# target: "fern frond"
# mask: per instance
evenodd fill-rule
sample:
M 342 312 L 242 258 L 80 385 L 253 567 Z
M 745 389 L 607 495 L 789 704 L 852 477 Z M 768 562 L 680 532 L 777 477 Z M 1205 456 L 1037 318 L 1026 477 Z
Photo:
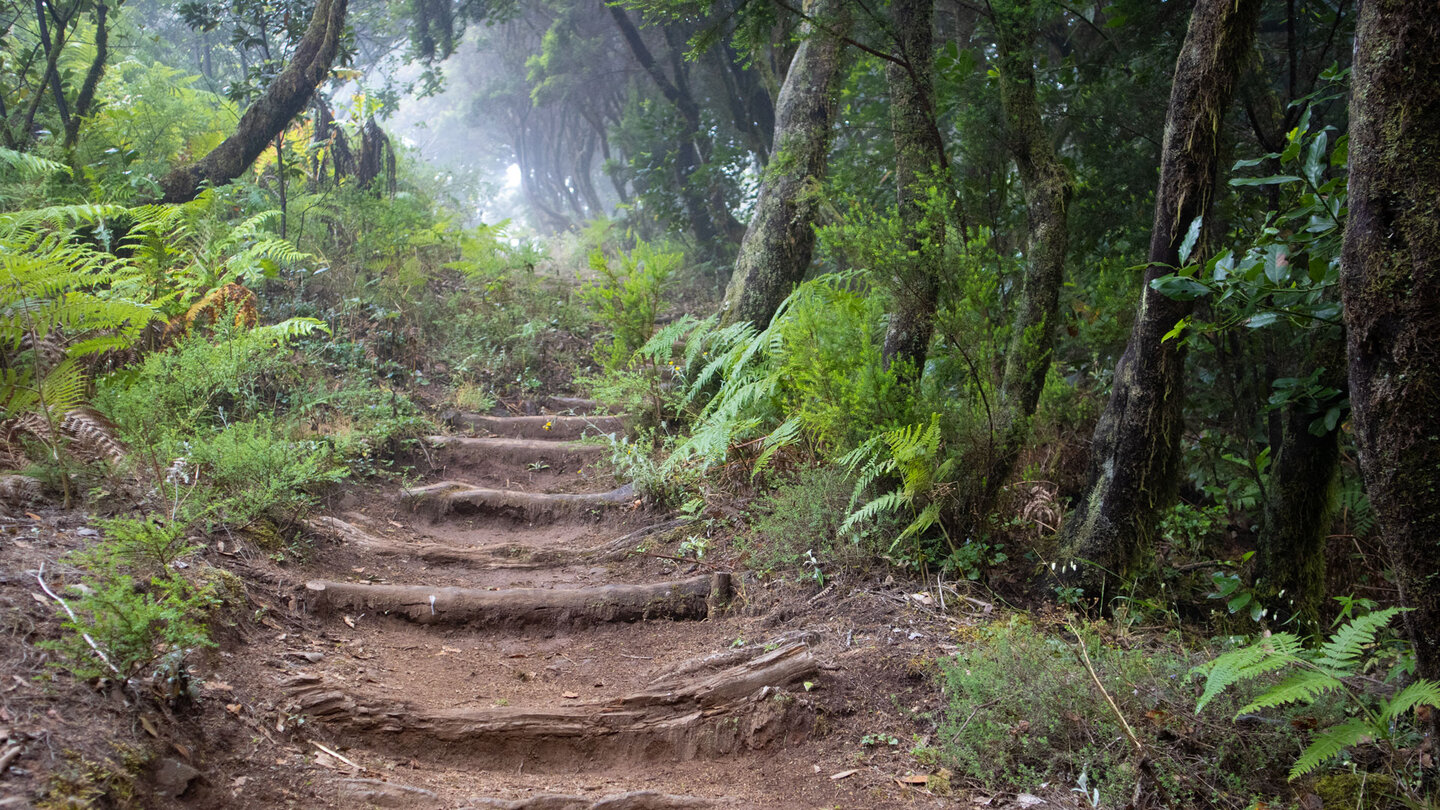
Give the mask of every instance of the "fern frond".
M 1236 718 L 1264 708 L 1270 708 L 1298 702 L 1310 702 L 1323 693 L 1342 687 L 1343 683 L 1338 679 L 1325 672 L 1312 669 L 1302 669 L 1293 673 L 1283 681 L 1267 690 L 1250 703 L 1236 712 Z
M 1440 683 L 1429 680 L 1420 680 L 1411 684 L 1383 704 L 1379 716 L 1381 721 L 1387 723 L 1398 718 L 1403 713 L 1418 705 L 1423 705 L 1440 708 Z
M 1300 646 L 1299 638 L 1289 633 L 1278 633 L 1246 647 L 1226 653 L 1193 669 L 1191 674 L 1206 674 L 1206 683 L 1202 695 L 1197 702 L 1196 714 L 1200 713 L 1207 704 L 1228 687 L 1243 680 L 1248 680 L 1296 661 Z
M 1396 607 L 1390 607 L 1357 617 L 1344 625 L 1332 635 L 1312 661 L 1317 666 L 1349 675 L 1367 646 L 1374 643 L 1376 634 L 1387 625 L 1396 615 L 1408 609 Z
M 698 319 L 686 314 L 654 332 L 650 337 L 634 354 L 634 358 L 644 358 L 659 362 L 666 362 L 672 359 L 675 343 L 698 323 Z
M 762 451 L 755 461 L 751 476 L 752 480 L 764 470 L 773 457 L 775 453 L 784 447 L 791 446 L 798 442 L 801 432 L 802 424 L 799 419 L 791 417 L 764 438 L 762 445 Z
M 1337 755 L 1347 748 L 1363 741 L 1372 734 L 1373 729 L 1369 723 L 1359 718 L 1351 718 L 1344 722 L 1320 732 L 1315 739 L 1303 752 L 1290 771 L 1287 779 L 1292 781 L 1305 775 L 1326 761 Z
M 126 448 L 118 439 L 118 428 L 108 419 L 97 411 L 87 407 L 78 407 L 66 413 L 60 425 L 61 431 L 82 451 L 79 455 L 93 459 L 105 459 L 118 463 L 124 460 L 127 454 Z
M 850 515 L 841 526 L 839 531 L 843 534 L 849 532 L 857 526 L 884 515 L 896 512 L 909 504 L 909 500 L 902 491 L 896 490 L 885 493 L 870 501 Z
M 297 317 L 255 329 L 254 334 L 260 337 L 271 339 L 278 343 L 309 336 L 319 332 L 330 334 L 332 329 L 325 322 L 315 318 L 305 317 Z
M 13 170 L 23 179 L 58 173 L 71 174 L 70 168 L 62 163 L 6 148 L 0 147 L 0 164 Z

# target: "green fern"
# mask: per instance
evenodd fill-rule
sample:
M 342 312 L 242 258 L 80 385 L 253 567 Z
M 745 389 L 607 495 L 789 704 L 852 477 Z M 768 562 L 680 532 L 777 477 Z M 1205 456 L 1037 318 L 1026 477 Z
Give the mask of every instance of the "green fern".
M 1368 739 L 1393 741 L 1402 715 L 1419 705 L 1440 705 L 1440 684 L 1424 679 L 1411 684 L 1387 700 L 1374 700 L 1347 687 L 1345 679 L 1362 673 L 1378 633 L 1405 609 L 1392 607 L 1351 619 L 1314 651 L 1303 650 L 1299 638 L 1291 633 L 1275 633 L 1239 650 L 1234 650 L 1192 670 L 1192 674 L 1206 674 L 1205 688 L 1197 703 L 1197 713 L 1228 687 L 1287 667 L 1294 671 L 1237 711 L 1235 718 L 1258 710 L 1292 704 L 1310 704 L 1322 696 L 1333 693 L 1345 696 L 1361 714 L 1318 733 L 1295 763 L 1288 776 L 1292 780 L 1309 773 L 1344 750 Z

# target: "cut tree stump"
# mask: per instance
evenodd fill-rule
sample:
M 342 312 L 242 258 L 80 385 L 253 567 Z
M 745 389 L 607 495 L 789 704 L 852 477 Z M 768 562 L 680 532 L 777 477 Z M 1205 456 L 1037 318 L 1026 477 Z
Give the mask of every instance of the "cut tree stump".
M 314 580 L 305 585 L 306 605 L 311 612 L 323 616 L 339 612 L 383 614 L 401 617 L 422 624 L 464 624 L 488 627 L 508 627 L 542 625 L 556 627 L 583 627 L 606 622 L 630 622 L 655 619 L 703 619 L 723 608 L 730 594 L 730 574 L 716 573 L 678 581 L 641 585 L 610 585 L 590 588 L 477 590 L 452 587 L 435 587 L 404 585 L 380 585 Z
M 605 700 L 545 706 L 478 709 L 418 709 L 407 702 L 354 694 L 342 685 L 313 674 L 296 675 L 281 684 L 291 699 L 286 709 L 351 734 L 365 735 L 364 745 L 385 748 L 400 756 L 424 756 L 429 760 L 447 759 L 490 768 L 562 769 L 567 772 L 604 767 L 620 762 L 679 761 L 733 754 L 809 735 L 816 709 L 802 696 L 783 691 L 786 687 L 816 676 L 818 665 L 806 643 L 794 643 L 716 673 Z
M 448 414 L 447 421 L 454 428 L 501 437 L 558 440 L 573 440 L 589 436 L 624 435 L 627 430 L 627 422 L 623 417 L 614 415 L 549 416 L 545 415 L 505 417 L 459 412 Z
M 635 506 L 638 499 L 632 484 L 603 493 L 554 494 L 474 487 L 464 482 L 448 480 L 425 486 L 405 490 L 404 497 L 417 511 L 426 511 L 437 519 L 452 513 L 461 515 L 488 514 L 506 517 L 523 522 L 547 522 L 588 510 L 613 508 L 621 506 Z

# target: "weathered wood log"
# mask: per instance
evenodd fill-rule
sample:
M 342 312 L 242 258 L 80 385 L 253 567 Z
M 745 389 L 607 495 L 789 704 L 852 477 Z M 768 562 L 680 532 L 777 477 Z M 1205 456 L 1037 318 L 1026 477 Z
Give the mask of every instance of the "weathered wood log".
M 574 470 L 585 464 L 593 463 L 609 450 L 604 445 L 542 439 L 487 437 L 430 436 L 425 440 L 439 452 L 436 466 L 483 467 L 505 464 L 523 469 L 528 465 L 541 465 L 557 469 Z
M 652 672 L 650 684 L 653 686 L 691 676 L 701 672 L 719 670 L 734 667 L 781 647 L 799 643 L 812 645 L 819 642 L 819 634 L 813 631 L 798 630 L 785 633 L 760 644 L 754 644 L 739 648 L 726 650 L 690 659 Z
M 728 801 L 666 794 L 653 791 L 633 791 L 594 800 L 585 797 L 554 794 L 544 794 L 524 799 L 511 800 L 483 798 L 470 800 L 467 807 L 479 810 L 688 810 L 733 804 Z
M 291 698 L 287 710 L 350 733 L 366 735 L 365 745 L 408 752 L 423 748 L 431 759 L 451 758 L 486 767 L 564 768 L 568 771 L 606 766 L 621 761 L 688 760 L 763 748 L 777 740 L 809 733 L 815 710 L 804 698 L 782 691 L 787 686 L 815 676 L 819 668 L 807 644 L 797 642 L 709 676 L 609 699 L 548 706 L 440 710 L 415 708 L 407 702 L 356 695 L 315 674 L 300 674 L 281 684 Z
M 530 570 L 570 564 L 591 564 L 617 561 L 634 552 L 636 543 L 646 537 L 687 524 L 687 519 L 675 519 L 648 526 L 597 546 L 576 551 L 554 548 L 532 548 L 515 545 L 473 548 L 420 541 L 412 542 L 380 536 L 345 520 L 331 516 L 321 516 L 307 521 L 306 525 L 311 531 L 374 554 L 408 557 L 442 565 L 464 565 L 485 570 Z M 352 519 L 362 520 L 363 516 L 351 514 Z
M 625 435 L 627 423 L 623 417 L 614 415 L 548 416 L 544 415 L 504 417 L 470 413 L 450 413 L 445 420 L 452 427 L 500 437 L 558 440 L 572 440 L 590 436 L 601 436 L 609 434 Z
M 479 590 L 462 588 L 401 585 L 380 585 L 314 580 L 305 585 L 306 606 L 311 612 L 323 616 L 339 611 L 375 613 L 401 617 L 422 624 L 466 624 L 490 627 L 508 627 L 532 625 L 580 627 L 609 622 L 628 622 L 656 619 L 704 619 L 729 599 L 730 576 L 725 572 L 676 581 L 641 585 L 611 585 L 588 588 Z
M 436 519 L 452 513 L 461 515 L 484 514 L 496 515 L 524 522 L 548 522 L 563 516 L 594 509 L 606 509 L 633 504 L 637 498 L 633 486 L 627 485 L 603 493 L 554 494 L 474 487 L 466 482 L 447 480 L 421 487 L 405 490 L 403 497 L 414 509 L 427 511 Z

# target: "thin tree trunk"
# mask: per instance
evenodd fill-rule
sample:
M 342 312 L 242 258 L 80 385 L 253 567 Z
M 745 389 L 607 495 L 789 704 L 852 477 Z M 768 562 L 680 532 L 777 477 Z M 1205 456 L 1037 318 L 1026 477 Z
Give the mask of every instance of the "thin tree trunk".
M 254 102 L 242 116 L 234 133 L 198 162 L 174 169 L 161 182 L 164 202 L 175 203 L 191 200 L 206 186 L 222 185 L 239 177 L 304 108 L 318 85 L 327 78 L 338 50 L 345 23 L 347 0 L 319 0 L 306 32 L 285 70 L 276 77 L 263 96 Z
M 795 53 L 777 101 L 774 141 L 779 153 L 766 175 L 750 222 L 745 231 L 722 308 L 723 323 L 747 321 L 762 329 L 768 324 L 778 306 L 807 272 L 813 255 L 815 207 L 827 169 L 837 91 L 842 77 L 843 47 L 839 39 L 812 29 Z M 830 20 L 845 7 L 841 0 L 820 0 L 814 12 L 821 19 Z
M 933 330 L 946 233 L 945 212 L 927 198 L 930 186 L 949 190 L 949 182 L 934 182 L 947 173 L 947 161 L 936 120 L 933 84 L 932 0 L 894 0 L 892 13 L 899 51 L 899 62 L 887 62 L 885 75 L 891 104 L 891 126 L 896 155 L 896 180 L 898 213 L 903 232 L 896 269 L 892 279 L 893 305 L 881 355 L 887 369 L 897 362 L 904 364 L 906 374 L 917 380 L 921 375 Z
M 1180 248 L 1193 221 L 1209 212 L 1216 177 L 1221 124 L 1234 92 L 1237 78 L 1255 35 L 1260 0 L 1200 0 L 1195 5 L 1175 71 L 1166 122 L 1152 236 L 1139 307 L 1129 341 L 1115 371 L 1112 394 L 1094 433 L 1087 488 L 1065 528 L 1064 551 L 1080 563 L 1066 578 L 1087 588 L 1091 597 L 1099 597 L 1098 586 L 1121 582 L 1144 565 L 1162 509 L 1175 498 L 1183 391 L 1184 352 L 1180 341 L 1163 339 L 1193 308 L 1193 303 L 1173 300 L 1150 288 L 1150 282 L 1180 265 Z
M 70 127 L 70 117 L 57 65 L 64 43 L 64 33 L 65 23 L 57 18 L 57 28 L 54 41 L 50 39 L 44 0 L 34 0 L 34 4 L 40 41 L 47 55 L 46 72 L 45 78 L 49 83 L 63 127 L 67 132 Z M 33 114 L 27 124 L 27 130 L 33 126 Z
M 1291 405 L 1281 416 L 1281 436 L 1270 473 L 1261 530 L 1257 544 L 1256 585 L 1268 595 L 1278 619 L 1298 618 L 1307 629 L 1320 629 L 1319 620 L 1325 597 L 1325 546 L 1333 517 L 1340 459 L 1340 428 L 1315 433 L 1310 426 L 1345 397 L 1345 346 L 1339 329 L 1324 323 L 1309 330 L 1312 346 L 1308 366 L 1324 368 L 1319 382 L 1340 392 L 1317 405 L 1317 410 Z
M 1019 171 L 1027 206 L 1029 231 L 1026 252 L 1026 271 L 1007 349 L 994 428 L 995 441 L 970 504 L 969 517 L 983 516 L 1009 475 L 1029 434 L 1029 426 L 1051 364 L 1059 300 L 1068 245 L 1068 207 L 1072 185 L 1041 117 L 1033 68 L 1034 12 L 1030 0 L 993 4 L 1000 48 L 999 71 L 1001 101 L 1006 121 L 1007 141 Z
M 1349 209 L 1342 260 L 1341 285 L 1347 331 L 1352 418 L 1362 473 L 1384 535 L 1401 601 L 1412 610 L 1403 616 L 1416 650 L 1416 676 L 1440 680 L 1440 158 L 1440 19 L 1432 0 L 1371 0 L 1361 5 L 1357 26 L 1351 102 Z M 1440 712 L 1433 712 L 1432 740 L 1440 729 Z
M 99 83 L 104 75 L 108 58 L 108 31 L 107 22 L 108 8 L 104 0 L 100 0 L 96 6 L 96 15 L 95 54 L 82 85 L 76 101 L 74 113 L 70 118 L 66 127 L 65 145 L 67 149 L 73 147 L 77 141 L 82 120 L 89 115 Z
M 636 60 L 680 114 L 682 126 L 676 142 L 677 152 L 675 165 L 677 189 L 691 226 L 691 230 L 701 248 L 708 251 L 714 249 L 719 232 L 711 217 L 704 195 L 690 180 L 702 163 L 696 142 L 700 134 L 701 122 L 699 107 L 686 89 L 670 80 L 653 56 L 638 30 L 620 5 L 608 4 L 610 13 Z

